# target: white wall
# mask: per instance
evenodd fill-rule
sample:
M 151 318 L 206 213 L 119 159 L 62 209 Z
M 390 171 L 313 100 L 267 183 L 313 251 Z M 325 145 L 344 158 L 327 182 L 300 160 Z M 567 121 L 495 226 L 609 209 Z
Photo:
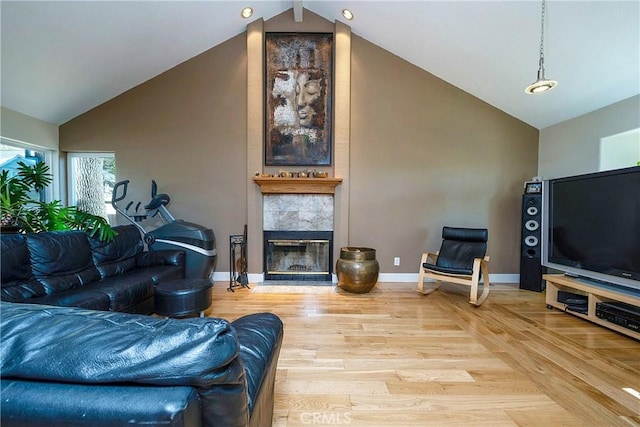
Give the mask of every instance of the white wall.
M 51 156 L 50 161 L 51 172 L 53 175 L 53 183 L 49 187 L 50 194 L 47 197 L 54 199 L 62 199 L 65 194 L 60 181 L 59 146 L 59 134 L 57 125 L 26 115 L 4 107 L 0 107 L 0 136 L 4 139 L 36 146 L 50 151 Z
M 31 117 L 1 106 L 0 115 L 0 136 L 8 139 L 31 144 L 56 151 L 59 149 L 58 126 L 54 124 Z
M 600 170 L 610 170 L 640 165 L 640 128 L 601 139 L 600 150 Z
M 600 164 L 600 139 L 635 129 L 640 128 L 640 94 L 630 98 L 576 118 L 544 129 L 540 131 L 538 165 L 538 174 L 544 179 L 549 179 L 598 171 Z

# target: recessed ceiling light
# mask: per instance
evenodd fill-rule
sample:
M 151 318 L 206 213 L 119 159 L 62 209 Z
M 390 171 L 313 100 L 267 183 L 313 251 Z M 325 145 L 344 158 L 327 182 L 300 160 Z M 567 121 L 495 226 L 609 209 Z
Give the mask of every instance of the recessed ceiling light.
M 244 18 L 248 18 L 252 16 L 253 14 L 253 9 L 250 7 L 244 7 L 241 12 L 241 16 Z
M 348 20 L 352 20 L 354 16 L 352 12 L 351 11 L 347 9 L 343 9 L 342 12 L 343 17 Z

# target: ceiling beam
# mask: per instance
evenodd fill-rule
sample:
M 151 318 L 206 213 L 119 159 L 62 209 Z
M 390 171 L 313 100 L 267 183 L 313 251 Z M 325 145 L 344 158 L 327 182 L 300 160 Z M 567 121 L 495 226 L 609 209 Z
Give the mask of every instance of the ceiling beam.
M 303 20 L 303 0 L 293 0 L 294 21 L 297 22 L 302 22 Z

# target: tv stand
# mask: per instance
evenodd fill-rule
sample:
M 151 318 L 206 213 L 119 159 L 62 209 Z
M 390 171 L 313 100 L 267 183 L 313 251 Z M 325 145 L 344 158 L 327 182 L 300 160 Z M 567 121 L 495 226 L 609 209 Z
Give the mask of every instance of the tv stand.
M 575 278 L 560 274 L 546 274 L 542 276 L 546 283 L 546 299 L 547 309 L 556 308 L 576 316 L 587 320 L 633 338 L 640 341 L 640 333 L 600 318 L 596 316 L 596 303 L 601 302 L 621 302 L 636 306 L 640 306 L 640 294 L 626 291 L 615 287 L 602 284 L 592 284 L 585 280 Z M 558 291 L 574 292 L 588 296 L 588 309 L 587 314 L 566 310 L 566 305 L 557 301 L 558 297 Z

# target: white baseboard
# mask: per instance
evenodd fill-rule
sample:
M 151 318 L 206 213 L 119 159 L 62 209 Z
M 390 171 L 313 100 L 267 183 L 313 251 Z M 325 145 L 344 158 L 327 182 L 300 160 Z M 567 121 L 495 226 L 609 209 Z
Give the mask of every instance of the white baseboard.
M 214 272 L 212 279 L 215 282 L 230 282 L 230 272 Z M 248 274 L 249 283 L 259 283 L 263 281 L 264 275 L 262 274 Z
M 379 273 L 379 282 L 417 282 L 418 278 L 418 273 Z M 519 274 L 491 274 L 489 275 L 491 283 L 519 283 Z
M 418 273 L 380 273 L 378 281 L 381 282 L 417 282 L 418 278 Z M 490 274 L 490 279 L 492 283 L 519 283 L 519 274 Z M 214 272 L 213 277 L 213 281 L 217 281 L 222 282 L 230 280 L 230 272 Z M 264 274 L 248 274 L 249 283 L 259 283 L 264 281 Z M 337 283 L 337 278 L 334 273 L 331 280 L 335 283 Z
M 520 280 L 520 276 L 521 275 L 513 273 L 515 274 L 489 274 L 491 282 L 494 283 L 514 283 L 519 284 Z

